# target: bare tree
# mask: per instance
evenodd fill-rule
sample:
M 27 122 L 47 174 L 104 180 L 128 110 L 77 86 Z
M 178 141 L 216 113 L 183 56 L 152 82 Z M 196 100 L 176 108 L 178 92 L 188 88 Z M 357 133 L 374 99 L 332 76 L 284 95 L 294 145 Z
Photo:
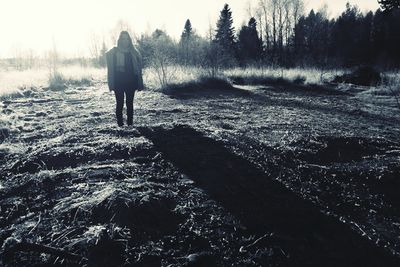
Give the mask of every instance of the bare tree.
M 276 60 L 277 58 L 281 59 L 285 52 L 288 53 L 289 45 L 295 32 L 294 29 L 296 24 L 304 11 L 304 5 L 303 0 L 258 0 L 256 15 L 259 21 L 260 25 L 264 25 L 260 29 L 261 36 L 267 52 L 272 55 L 272 59 Z
M 23 68 L 23 60 L 22 51 L 19 45 L 15 45 L 13 48 L 13 64 L 15 69 L 18 70 L 22 70 Z
M 284 22 L 284 0 L 276 0 L 277 9 L 278 21 L 278 39 L 279 51 L 279 55 L 281 58 L 283 51 L 283 42 L 284 38 L 283 38 Z
M 92 62 L 96 66 L 104 67 L 105 65 L 105 53 L 107 52 L 106 47 L 107 47 L 105 41 L 104 36 L 100 38 L 100 35 L 93 32 L 90 36 L 89 49 L 89 51 L 91 56 Z
M 247 16 L 250 17 L 254 17 L 253 14 L 252 2 L 251 0 L 247 0 L 246 4 L 246 8 Z
M 31 49 L 28 49 L 25 53 L 25 55 L 26 67 L 30 69 L 34 68 L 34 67 L 36 63 L 36 57 L 33 49 L 29 48 Z
M 273 47 L 274 53 L 275 53 L 277 45 L 277 25 L 276 21 L 277 13 L 277 5 L 279 0 L 270 0 L 269 2 L 271 10 L 272 10 L 271 17 L 272 15 L 272 33 Z
M 260 30 L 262 41 L 263 39 L 266 46 L 266 50 L 269 51 L 270 49 L 270 32 L 268 6 L 267 0 L 259 0 L 258 7 L 260 19 L 259 18 L 260 26 Z M 264 32 L 265 36 L 264 38 L 262 32 Z M 263 28 L 264 26 L 264 31 L 262 30 Z
M 46 55 L 46 59 L 49 71 L 50 77 L 51 77 L 57 74 L 58 72 L 59 58 L 59 54 L 57 50 L 56 43 L 56 42 L 53 36 L 52 41 L 52 49 L 48 51 Z
M 99 36 L 99 35 L 94 32 L 92 32 L 90 36 L 89 47 L 89 51 L 92 58 L 96 60 L 99 58 L 100 54 L 101 44 L 101 40 Z
M 48 51 L 45 55 L 46 61 L 48 67 L 49 73 L 49 88 L 54 89 L 64 89 L 66 85 L 65 86 L 65 81 L 62 75 L 58 70 L 59 66 L 60 58 L 59 54 L 57 50 L 56 43 L 56 42 L 53 36 L 52 41 L 52 49 Z
M 304 13 L 304 4 L 303 0 L 291 0 L 292 2 L 292 17 L 293 25 L 294 27 L 297 23 L 299 19 Z
M 210 76 L 215 77 L 219 74 L 222 63 L 222 61 L 218 45 L 214 42 L 214 37 L 215 29 L 212 25 L 210 21 L 207 33 L 207 43 L 204 48 L 204 56 L 202 64 L 205 69 L 208 70 Z

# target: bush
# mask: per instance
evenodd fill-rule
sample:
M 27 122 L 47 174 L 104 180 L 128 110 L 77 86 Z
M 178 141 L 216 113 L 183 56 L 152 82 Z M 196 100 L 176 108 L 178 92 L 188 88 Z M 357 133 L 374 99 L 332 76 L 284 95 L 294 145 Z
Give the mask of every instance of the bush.
M 298 75 L 293 81 L 294 84 L 299 85 L 304 85 L 306 81 L 306 77 L 304 76 L 302 76 Z
M 363 66 L 356 69 L 356 70 L 349 74 L 344 74 L 340 76 L 335 76 L 335 77 L 332 82 L 337 83 L 350 83 L 355 85 L 368 86 L 377 86 L 381 81 L 382 80 L 381 73 L 376 70 L 372 67 L 368 66 Z
M 49 89 L 54 90 L 62 90 L 66 88 L 66 81 L 64 77 L 61 73 L 57 72 L 55 72 L 51 74 L 49 78 Z

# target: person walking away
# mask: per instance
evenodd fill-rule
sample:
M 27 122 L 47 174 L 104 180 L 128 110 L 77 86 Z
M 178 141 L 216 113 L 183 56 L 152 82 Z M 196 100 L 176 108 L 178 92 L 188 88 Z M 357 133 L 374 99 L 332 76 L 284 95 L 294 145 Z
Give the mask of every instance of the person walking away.
M 123 115 L 124 97 L 126 101 L 127 119 L 127 125 L 129 126 L 133 125 L 134 96 L 136 90 L 141 90 L 144 88 L 142 74 L 142 58 L 138 50 L 133 45 L 131 37 L 127 31 L 122 31 L 119 36 L 116 47 L 114 47 L 107 52 L 106 51 L 107 71 L 107 78 L 109 90 L 114 91 L 116 100 L 116 107 L 115 112 L 118 126 L 122 127 L 124 124 Z

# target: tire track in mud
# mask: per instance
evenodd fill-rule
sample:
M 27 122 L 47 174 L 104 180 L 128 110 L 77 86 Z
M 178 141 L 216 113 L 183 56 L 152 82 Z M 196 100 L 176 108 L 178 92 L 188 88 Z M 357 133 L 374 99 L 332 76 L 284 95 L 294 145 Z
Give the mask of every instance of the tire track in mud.
M 176 182 L 173 170 L 161 164 L 156 150 L 146 145 L 148 140 L 131 130 L 100 126 L 87 130 L 82 125 L 85 113 L 78 116 L 76 125 L 68 126 L 59 135 L 27 140 L 25 131 L 13 138 L 21 139 L 30 149 L 24 153 L 9 159 L 6 166 L 1 167 L 6 173 L 7 188 L 0 192 L 0 209 L 3 213 L 0 217 L 0 247 L 8 240 L 18 241 L 22 237 L 32 243 L 25 243 L 32 245 L 38 243 L 41 249 L 43 244 L 66 249 L 88 257 L 89 266 L 111 266 L 128 258 L 142 266 L 161 266 L 160 262 L 179 262 L 178 267 L 187 261 L 186 256 L 193 252 L 208 253 L 204 256 L 212 261 L 227 262 L 225 266 L 232 266 L 233 262 L 245 261 L 251 256 L 241 253 L 237 260 L 238 245 L 253 240 L 233 231 L 236 224 L 230 221 L 223 209 L 209 201 L 206 195 L 180 180 Z M 55 262 L 63 258 L 40 257 L 38 252 L 20 251 L 11 249 L 6 251 L 11 258 L 9 266 L 25 266 Z M 131 231 L 134 237 L 123 236 L 129 243 L 129 256 L 119 245 L 120 236 L 109 238 L 106 234 L 105 241 L 98 237 L 86 238 L 86 233 L 90 234 L 93 228 L 105 233 L 110 229 L 114 229 L 115 224 Z M 155 242 L 166 250 L 156 255 L 152 251 Z M 74 240 L 85 239 L 89 240 L 87 245 L 73 244 Z M 4 254 L 0 251 L 0 265 L 7 262 L 3 258 Z M 89 242 L 97 238 L 101 241 L 94 245 Z M 212 231 L 217 224 L 219 228 L 217 233 Z M 34 227 L 30 226 L 34 221 L 38 223 Z M 46 120 L 45 124 L 55 124 Z M 67 267 L 73 264 L 67 261 Z M 151 239 L 146 235 L 154 235 Z M 208 266 L 222 266 L 213 264 Z
M 312 203 L 301 198 L 273 178 L 279 173 L 279 168 L 271 170 L 271 173 L 266 173 L 254 164 L 234 154 L 220 142 L 214 140 L 188 126 L 180 126 L 169 128 L 156 127 L 150 128 L 143 127 L 138 129 L 144 136 L 153 142 L 157 150 L 161 151 L 166 159 L 172 163 L 182 172 L 193 180 L 197 186 L 206 191 L 209 195 L 240 220 L 250 233 L 260 235 L 273 231 L 275 235 L 263 241 L 265 245 L 277 244 L 284 249 L 287 257 L 286 265 L 301 266 L 395 266 L 400 265 L 400 260 L 383 249 L 376 246 L 333 217 L 325 215 Z
M 178 262 L 177 266 L 182 266 L 187 261 L 186 256 L 197 253 L 208 262 L 205 266 L 233 266 L 232 262 L 240 262 L 235 266 L 254 266 L 243 264 L 251 253 L 238 253 L 238 246 L 252 241 L 251 237 L 247 240 L 238 232 L 233 230 L 236 225 L 221 207 L 210 201 L 207 195 L 191 185 L 192 181 L 180 178 L 179 173 L 169 166 L 152 146 L 145 148 L 149 164 L 129 165 L 134 158 L 129 156 L 121 174 L 121 161 L 109 166 L 97 161 L 93 166 L 87 163 L 74 167 L 67 164 L 58 170 L 22 174 L 28 181 L 20 186 L 9 188 L 5 193 L 0 195 L 13 201 L 12 197 L 20 196 L 22 209 L 11 214 L 10 218 L 0 221 L 7 231 L 0 231 L 0 244 L 7 243 L 5 239 L 23 236 L 28 240 L 40 243 L 39 248 L 43 248 L 41 244 L 64 248 L 68 251 L 72 251 L 89 262 L 89 266 L 114 266 L 127 260 L 138 262 L 136 266 L 165 266 L 161 262 Z M 41 262 L 35 253 L 27 257 L 24 251 L 7 249 L 7 262 L 15 263 L 6 266 L 28 266 L 28 262 Z M 117 231 L 116 236 L 102 238 L 93 236 L 99 240 L 94 246 L 86 235 L 95 230 L 100 231 L 105 234 L 115 223 Z M 34 214 L 29 218 L 18 218 L 29 213 L 30 204 L 34 204 L 38 208 L 30 211 L 39 213 L 37 227 L 28 229 L 23 225 L 35 219 Z M 130 131 L 99 130 L 99 134 L 112 135 L 127 139 L 132 136 Z M 74 241 L 88 239 L 88 245 L 71 245 Z M 118 227 L 123 227 L 129 234 L 119 237 Z M 161 248 L 158 255 L 151 251 L 155 243 Z M 63 233 L 71 228 L 75 231 L 68 237 L 63 237 Z M 274 262 L 279 262 L 279 255 L 267 260 Z M 121 238 L 126 240 L 127 248 L 121 247 Z M 44 240 L 37 241 L 37 236 L 44 236 Z M 8 208 L 7 203 L 1 203 L 3 208 Z M 42 195 L 39 201 L 34 197 Z M 148 172 L 148 177 L 144 176 L 144 171 Z M 38 223 L 44 220 L 51 223 Z M 142 136 L 141 135 L 136 134 L 135 139 Z M 272 254 L 275 249 L 269 248 Z M 36 243 L 21 243 L 31 245 Z M 54 224 L 55 228 L 49 229 Z M 136 171 L 142 171 L 140 175 Z

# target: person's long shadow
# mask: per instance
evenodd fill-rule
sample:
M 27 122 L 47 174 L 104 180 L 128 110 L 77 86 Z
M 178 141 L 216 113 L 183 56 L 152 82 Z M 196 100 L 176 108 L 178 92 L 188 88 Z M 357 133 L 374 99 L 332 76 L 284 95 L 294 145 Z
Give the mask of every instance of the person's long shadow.
M 148 128 L 143 127 L 138 129 L 144 136 L 152 141 L 157 149 L 163 153 L 165 158 L 171 162 L 182 172 L 194 180 L 196 185 L 204 190 L 227 210 L 239 219 L 251 234 L 260 235 L 270 232 L 274 232 L 279 243 L 289 254 L 287 265 L 305 266 L 399 266 L 399 259 L 368 241 L 335 218 L 325 215 L 310 202 L 304 200 L 278 182 L 273 177 L 279 173 L 279 168 L 273 169 L 267 174 L 254 164 L 234 154 L 221 143 L 205 136 L 201 133 L 187 126 L 177 126 L 169 129 L 160 127 Z

